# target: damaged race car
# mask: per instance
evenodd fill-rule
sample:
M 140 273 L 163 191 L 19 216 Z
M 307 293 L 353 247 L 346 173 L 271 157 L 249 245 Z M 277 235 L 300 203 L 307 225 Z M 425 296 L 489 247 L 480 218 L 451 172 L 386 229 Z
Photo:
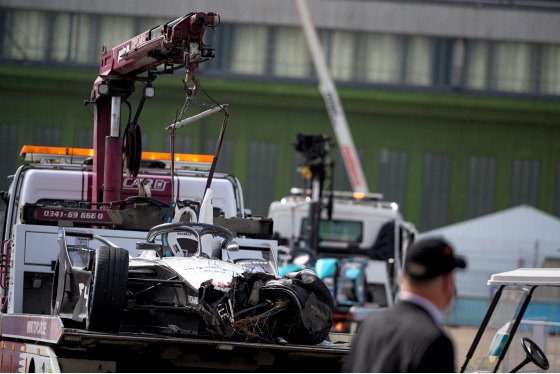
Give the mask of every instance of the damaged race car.
M 77 327 L 93 331 L 115 333 L 121 331 L 193 336 L 204 338 L 277 343 L 285 341 L 294 344 L 318 344 L 327 338 L 333 319 L 333 301 L 329 290 L 313 271 L 305 270 L 279 277 L 275 249 L 265 240 L 238 238 L 227 228 L 194 220 L 190 222 L 174 222 L 157 225 L 148 232 L 145 242 L 136 242 L 137 257 L 130 257 L 129 251 L 90 231 L 62 227 L 59 233 L 60 253 L 55 268 L 51 312 Z M 91 242 L 103 243 L 95 248 L 89 248 Z

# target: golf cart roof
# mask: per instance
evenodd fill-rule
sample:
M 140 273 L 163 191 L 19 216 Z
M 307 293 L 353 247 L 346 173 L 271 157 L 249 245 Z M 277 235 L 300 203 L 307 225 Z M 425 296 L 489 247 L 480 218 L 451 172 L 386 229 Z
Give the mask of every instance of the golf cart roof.
M 507 285 L 530 286 L 538 285 L 555 286 L 560 286 L 560 268 L 521 268 L 516 270 L 501 273 L 493 274 L 487 284 L 490 285 Z

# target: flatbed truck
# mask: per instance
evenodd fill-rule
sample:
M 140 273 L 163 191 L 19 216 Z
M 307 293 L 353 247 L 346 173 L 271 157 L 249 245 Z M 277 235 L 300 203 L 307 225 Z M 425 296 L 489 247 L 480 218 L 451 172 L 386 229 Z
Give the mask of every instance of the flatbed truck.
M 131 248 L 131 244 L 145 239 L 155 210 L 178 201 L 196 201 L 212 187 L 215 223 L 227 226 L 238 236 L 265 241 L 275 251 L 276 243 L 266 238 L 266 233 L 272 234 L 272 221 L 248 216 L 244 206 L 241 187 L 236 177 L 214 172 L 225 125 L 223 125 L 215 155 L 209 156 L 174 154 L 150 154 L 142 151 L 138 116 L 146 99 L 154 96 L 152 82 L 158 74 L 171 72 L 183 66 L 187 71 L 183 84 L 189 101 L 200 87 L 194 73 L 199 63 L 213 57 L 213 51 L 203 43 L 204 29 L 216 26 L 217 15 L 213 13 L 190 13 L 185 16 L 149 30 L 110 50 L 104 46 L 99 76 L 95 82 L 89 103 L 94 106 L 94 149 L 38 147 L 25 146 L 20 154 L 26 162 L 11 177 L 9 190 L 2 193 L 6 208 L 4 216 L 0 260 L 0 372 L 164 372 L 193 370 L 224 371 L 305 371 L 338 372 L 349 352 L 351 335 L 332 334 L 323 343 L 312 345 L 290 344 L 282 340 L 272 343 L 260 343 L 191 336 L 180 331 L 175 334 L 137 332 L 125 328 L 118 332 L 99 332 L 85 329 L 78 316 L 63 318 L 55 313 L 55 301 L 60 234 L 69 228 L 87 229 L 93 239 L 98 234 L 124 248 Z M 120 106 L 134 91 L 134 83 L 139 81 L 145 85 L 136 116 L 121 135 L 120 129 Z M 128 204 L 135 205 L 137 215 L 130 217 L 119 209 Z M 224 112 L 228 116 L 225 105 L 212 110 Z M 76 237 L 76 248 L 84 244 Z M 164 64 L 163 72 L 154 70 Z M 139 255 L 130 249 L 130 256 Z

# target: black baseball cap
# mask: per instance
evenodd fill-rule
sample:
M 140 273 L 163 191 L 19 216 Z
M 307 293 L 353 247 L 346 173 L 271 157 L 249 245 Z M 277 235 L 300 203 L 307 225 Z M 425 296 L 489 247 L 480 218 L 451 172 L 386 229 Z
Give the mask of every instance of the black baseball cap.
M 417 279 L 429 279 L 441 275 L 447 274 L 456 268 L 466 268 L 466 262 L 464 258 L 455 255 L 452 246 L 444 240 L 440 238 L 429 238 L 420 240 L 413 244 L 407 251 L 405 259 L 405 271 L 408 276 Z

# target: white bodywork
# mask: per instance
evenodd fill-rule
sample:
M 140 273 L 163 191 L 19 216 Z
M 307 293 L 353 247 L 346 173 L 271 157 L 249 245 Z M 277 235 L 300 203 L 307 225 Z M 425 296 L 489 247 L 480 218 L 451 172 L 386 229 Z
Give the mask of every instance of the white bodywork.
M 28 203 L 34 203 L 43 199 L 88 201 L 87 187 L 91 182 L 91 173 L 83 170 L 79 167 L 68 166 L 68 170 L 33 169 L 25 171 L 25 181 L 22 185 L 20 195 L 19 206 Z M 242 193 L 239 182 L 234 178 L 221 178 L 216 174 L 212 181 L 211 187 L 213 191 L 213 205 L 223 210 L 225 218 L 236 217 L 244 211 L 243 201 L 238 195 Z M 206 184 L 206 174 L 197 177 L 179 174 L 175 176 L 174 191 L 179 200 L 191 200 L 200 199 L 203 195 Z M 158 175 L 152 175 L 147 178 L 150 184 L 150 190 L 154 193 L 170 187 L 163 184 L 170 182 L 158 179 Z M 123 178 L 123 193 L 138 195 L 138 185 L 134 178 Z M 237 187 L 240 193 L 235 192 Z M 237 184 L 234 189 L 233 183 Z
M 521 268 L 515 270 L 492 275 L 487 284 L 491 286 L 498 286 L 502 285 L 513 286 L 560 286 L 560 268 Z

